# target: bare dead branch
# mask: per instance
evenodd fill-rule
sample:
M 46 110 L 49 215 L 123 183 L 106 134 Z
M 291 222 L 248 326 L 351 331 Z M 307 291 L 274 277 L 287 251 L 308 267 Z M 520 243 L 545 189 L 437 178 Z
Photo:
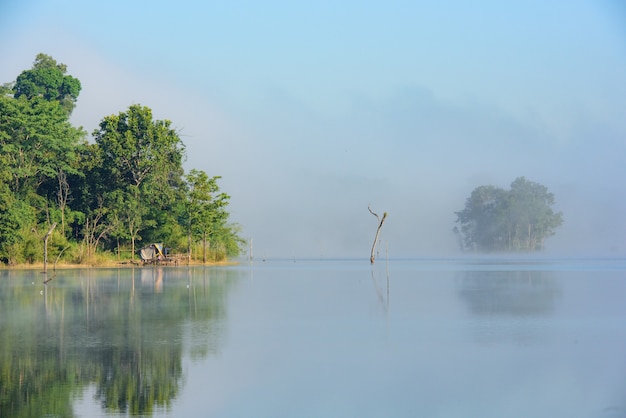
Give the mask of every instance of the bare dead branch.
M 376 216 L 377 220 L 380 221 L 379 215 L 372 211 L 371 207 L 369 206 L 371 205 L 368 205 L 368 209 L 371 214 L 375 216 Z
M 387 212 L 384 212 L 383 215 L 382 220 L 379 216 L 379 215 L 372 211 L 372 210 L 368 204 L 368 209 L 370 213 L 376 217 L 378 221 L 378 225 L 375 236 L 371 251 L 370 262 L 372 264 L 374 264 L 375 258 L 375 250 L 379 236 L 380 231 L 387 216 Z

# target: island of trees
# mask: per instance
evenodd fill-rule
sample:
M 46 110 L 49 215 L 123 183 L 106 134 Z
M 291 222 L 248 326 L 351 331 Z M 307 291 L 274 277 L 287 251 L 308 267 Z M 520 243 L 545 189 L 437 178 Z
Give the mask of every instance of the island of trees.
M 554 195 L 544 186 L 538 183 L 530 181 L 523 177 L 519 177 L 513 181 L 509 190 L 505 190 L 491 185 L 480 186 L 473 190 L 466 202 L 463 210 L 456 212 L 458 226 L 453 229 L 458 236 L 461 247 L 466 250 L 478 252 L 511 251 L 515 252 L 544 250 L 545 240 L 554 234 L 556 228 L 563 223 L 562 212 L 555 213 L 551 207 L 554 203 Z
M 49 257 L 73 263 L 95 264 L 108 259 L 135 259 L 137 248 L 147 243 L 162 242 L 173 251 L 194 257 L 198 261 L 219 261 L 238 254 L 244 242 L 238 235 L 238 226 L 229 222 L 227 209 L 230 196 L 220 190 L 218 184 L 219 176 L 210 177 L 203 171 L 195 169 L 184 172 L 185 147 L 170 121 L 153 119 L 151 108 L 135 104 L 116 115 L 105 116 L 93 134 L 94 141 L 88 142 L 86 131 L 70 124 L 70 117 L 81 89 L 80 81 L 67 73 L 66 65 L 57 62 L 48 55 L 38 54 L 31 69 L 23 71 L 15 81 L 0 87 L 0 262 L 10 265 L 43 261 L 42 240 L 46 238 Z

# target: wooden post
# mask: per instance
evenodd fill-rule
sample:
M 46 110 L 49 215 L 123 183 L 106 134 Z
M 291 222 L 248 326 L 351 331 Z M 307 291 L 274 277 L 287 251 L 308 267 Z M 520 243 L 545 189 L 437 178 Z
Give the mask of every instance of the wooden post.
M 50 236 L 57 224 L 53 223 L 48 231 L 45 235 L 43 239 L 44 245 L 44 274 L 47 274 L 47 260 L 48 262 L 47 255 L 47 243 Z

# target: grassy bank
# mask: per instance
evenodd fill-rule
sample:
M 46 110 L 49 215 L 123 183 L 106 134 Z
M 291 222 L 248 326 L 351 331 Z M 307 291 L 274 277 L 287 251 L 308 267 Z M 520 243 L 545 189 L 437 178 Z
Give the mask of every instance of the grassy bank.
M 50 271 L 65 269 L 94 268 L 122 268 L 153 267 L 157 266 L 162 267 L 206 266 L 221 266 L 236 265 L 240 263 L 231 260 L 213 261 L 204 263 L 200 261 L 192 260 L 189 264 L 185 258 L 178 263 L 148 264 L 142 264 L 140 260 L 100 260 L 94 263 L 70 263 L 64 262 L 52 263 L 48 263 L 47 270 Z M 11 265 L 0 264 L 0 270 L 44 270 L 44 262 L 37 262 L 35 263 L 27 263 Z

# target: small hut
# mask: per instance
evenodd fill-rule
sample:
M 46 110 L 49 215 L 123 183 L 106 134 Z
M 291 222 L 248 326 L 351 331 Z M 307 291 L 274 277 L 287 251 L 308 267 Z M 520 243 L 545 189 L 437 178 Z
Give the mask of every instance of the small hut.
M 163 243 L 154 243 L 140 249 L 139 252 L 141 259 L 144 264 L 157 263 L 162 260 L 166 260 L 166 256 L 164 253 Z

